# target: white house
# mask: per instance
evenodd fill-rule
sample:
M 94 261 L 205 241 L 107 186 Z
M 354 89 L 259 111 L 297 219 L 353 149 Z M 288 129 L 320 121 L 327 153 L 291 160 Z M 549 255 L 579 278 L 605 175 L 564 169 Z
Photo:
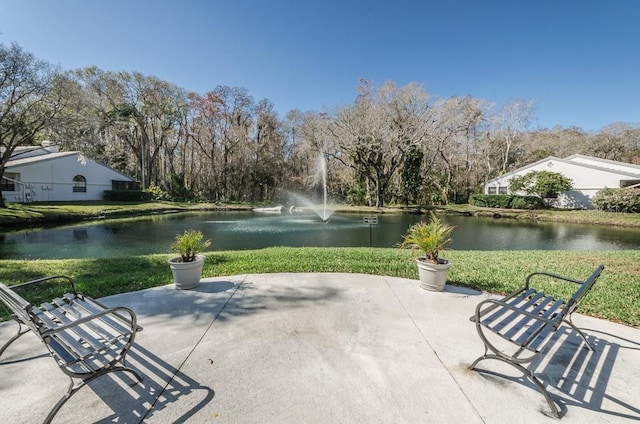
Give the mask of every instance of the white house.
M 533 171 L 547 171 L 559 173 L 572 180 L 573 189 L 560 194 L 557 199 L 552 199 L 552 206 L 563 208 L 591 208 L 591 198 L 600 190 L 606 187 L 611 188 L 618 188 L 632 186 L 640 183 L 640 166 L 631 164 L 588 156 L 576 154 L 563 159 L 549 157 L 518 169 L 487 182 L 484 189 L 485 194 L 510 194 L 508 188 L 510 180 L 516 176 L 521 176 Z
M 43 146 L 23 146 L 16 149 L 7 164 L 0 185 L 4 199 L 11 202 L 68 201 L 95 200 L 102 200 L 104 190 L 123 190 L 135 188 L 136 184 L 134 179 L 115 170 L 85 157 L 78 151 L 60 152 L 57 147 L 43 141 Z

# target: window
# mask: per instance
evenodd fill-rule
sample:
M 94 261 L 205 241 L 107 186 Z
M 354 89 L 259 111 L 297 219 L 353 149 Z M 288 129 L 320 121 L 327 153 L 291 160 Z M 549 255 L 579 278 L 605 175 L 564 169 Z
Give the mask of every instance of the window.
M 632 186 L 636 186 L 640 185 L 640 180 L 621 180 L 620 183 L 620 187 L 623 188 Z
M 112 180 L 112 190 L 115 191 L 123 191 L 136 190 L 140 190 L 140 183 L 138 182 L 132 181 L 128 181 Z
M 11 173 L 7 173 L 5 172 L 4 176 L 0 182 L 0 190 L 4 192 L 5 191 L 9 192 L 10 191 L 16 191 L 16 185 L 15 180 L 19 180 L 19 174 Z
M 505 186 L 500 186 L 498 190 L 498 193 L 501 194 L 508 194 L 508 188 Z
M 86 179 L 84 176 L 80 175 L 76 175 L 73 179 L 73 192 L 76 193 L 86 193 Z
M 496 194 L 496 187 L 492 186 L 488 187 L 488 194 Z

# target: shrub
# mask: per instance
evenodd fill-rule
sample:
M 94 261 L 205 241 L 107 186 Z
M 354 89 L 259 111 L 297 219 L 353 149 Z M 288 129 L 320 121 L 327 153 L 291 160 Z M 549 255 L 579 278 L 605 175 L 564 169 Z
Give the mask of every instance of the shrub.
M 514 177 L 510 180 L 509 189 L 512 193 L 522 191 L 529 195 L 534 195 L 543 198 L 553 198 L 557 197 L 559 193 L 572 189 L 573 184 L 572 180 L 559 173 L 547 171 L 532 171 L 524 175 Z
M 151 186 L 150 186 L 146 189 L 144 191 L 148 196 L 150 200 L 172 200 L 170 194 L 166 191 L 162 189 L 162 188 L 152 184 Z
M 505 195 L 481 194 L 475 194 L 470 197 L 469 202 L 472 205 L 482 207 L 523 209 L 542 209 L 545 207 L 542 199 L 535 196 Z
M 514 195 L 510 203 L 509 207 L 513 209 L 525 209 L 529 210 L 540 209 L 544 209 L 545 205 L 541 199 L 535 196 L 522 196 Z
M 105 190 L 103 193 L 103 199 L 110 201 L 142 201 L 150 199 L 147 193 L 139 190 L 127 190 L 123 191 L 111 190 Z
M 605 188 L 597 192 L 592 201 L 593 205 L 599 210 L 617 212 L 640 213 L 640 188 Z
M 475 194 L 470 197 L 469 202 L 472 205 L 483 207 L 507 208 L 511 200 L 512 195 L 505 195 L 483 194 Z

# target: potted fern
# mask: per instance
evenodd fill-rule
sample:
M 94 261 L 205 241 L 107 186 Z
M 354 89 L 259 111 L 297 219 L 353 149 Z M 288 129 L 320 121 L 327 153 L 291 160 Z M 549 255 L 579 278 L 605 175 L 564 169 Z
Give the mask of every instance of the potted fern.
M 434 291 L 443 291 L 445 287 L 448 271 L 451 265 L 450 261 L 440 257 L 440 252 L 445 249 L 448 244 L 451 240 L 450 235 L 454 227 L 444 223 L 431 212 L 431 218 L 429 222 L 419 222 L 410 227 L 404 237 L 400 247 L 417 249 L 423 254 L 416 259 L 421 287 L 427 290 Z
M 205 258 L 205 256 L 198 254 L 211 245 L 210 240 L 205 240 L 201 231 L 190 229 L 176 236 L 175 242 L 170 249 L 181 256 L 169 259 L 169 263 L 171 268 L 176 289 L 192 289 L 199 285 Z

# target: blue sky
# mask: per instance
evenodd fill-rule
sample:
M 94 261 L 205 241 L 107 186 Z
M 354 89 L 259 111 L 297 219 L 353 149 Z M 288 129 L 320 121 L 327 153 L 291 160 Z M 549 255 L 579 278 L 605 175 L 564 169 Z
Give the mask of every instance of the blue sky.
M 499 104 L 514 98 L 537 98 L 536 127 L 577 126 L 591 132 L 613 122 L 640 123 L 640 0 L 414 0 L 367 1 L 363 0 L 316 1 L 298 0 L 174 0 L 1 0 L 0 5 L 0 43 L 15 43 L 64 70 L 94 65 L 110 71 L 136 71 L 158 77 L 200 94 L 222 85 L 245 87 L 255 99 L 269 98 L 282 117 L 289 109 L 332 111 L 353 102 L 360 77 L 380 84 L 391 79 L 401 86 L 413 81 L 422 84 L 427 92 L 438 97 L 469 95 Z

